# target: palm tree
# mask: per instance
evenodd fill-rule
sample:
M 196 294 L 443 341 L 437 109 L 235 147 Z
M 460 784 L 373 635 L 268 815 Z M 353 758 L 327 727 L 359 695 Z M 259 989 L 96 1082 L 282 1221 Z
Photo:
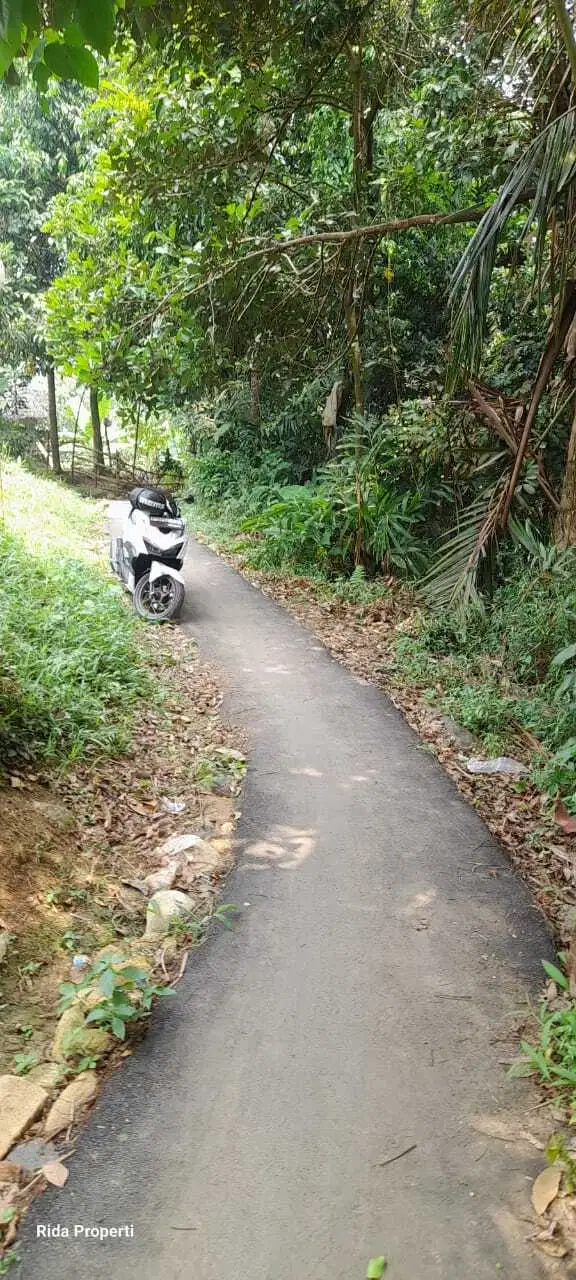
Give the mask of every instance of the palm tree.
M 530 8 L 512 5 L 503 12 L 500 0 L 489 0 L 476 10 L 476 19 L 492 31 L 491 54 L 498 49 L 510 77 L 531 109 L 537 132 L 507 178 L 493 204 L 481 220 L 458 265 L 452 281 L 452 380 L 467 381 L 480 412 L 510 447 L 498 482 L 489 484 L 461 516 L 422 587 L 432 603 L 467 605 L 476 597 L 477 572 L 491 542 L 498 532 L 510 528 L 512 502 L 524 463 L 531 450 L 531 438 L 541 401 L 556 363 L 568 346 L 568 361 L 564 372 L 567 382 L 571 379 L 576 311 L 576 108 L 571 101 L 576 83 L 576 49 L 571 16 L 562 0 L 551 0 L 550 8 L 535 0 Z M 545 294 L 550 316 L 549 330 L 528 403 L 519 404 L 513 421 L 500 404 L 498 412 L 470 381 L 480 370 L 485 341 L 492 280 L 500 243 L 512 216 L 526 209 L 517 239 L 533 259 L 535 282 Z M 556 512 L 555 537 L 560 546 L 576 543 L 576 412 L 568 444 L 561 497 L 557 500 L 540 466 L 539 481 Z

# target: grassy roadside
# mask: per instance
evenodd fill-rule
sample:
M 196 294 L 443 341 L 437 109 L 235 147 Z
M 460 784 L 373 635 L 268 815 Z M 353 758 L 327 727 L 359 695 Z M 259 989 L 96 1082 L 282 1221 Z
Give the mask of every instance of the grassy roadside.
M 103 525 L 104 503 L 87 502 L 64 486 L 32 474 L 12 462 L 2 466 L 0 493 L 0 548 L 3 570 L 0 580 L 0 759 L 4 765 L 19 760 L 59 763 L 85 755 L 122 749 L 129 741 L 131 714 L 140 698 L 150 695 L 152 687 L 137 647 L 137 626 L 124 606 L 118 587 L 102 577 L 102 549 L 96 544 Z
M 20 1080 L 32 1082 L 46 1094 L 40 1116 L 32 1117 L 22 1136 L 50 1138 L 63 1180 L 71 1132 L 97 1094 L 99 1078 L 129 1055 L 157 997 L 172 991 L 181 976 L 190 950 L 202 943 L 213 922 L 229 923 L 229 912 L 218 905 L 218 896 L 231 862 L 231 843 L 245 763 L 238 732 L 220 722 L 218 676 L 199 662 L 194 644 L 176 627 L 146 628 L 109 577 L 103 532 L 106 503 L 86 501 L 61 485 L 11 464 L 2 468 L 0 544 L 3 560 L 0 603 L 0 1075 L 18 1089 Z M 32 1197 L 51 1180 L 50 1164 L 28 1171 L 12 1161 L 12 1142 L 3 1157 L 6 1136 L 0 1108 L 0 1275 L 11 1263 L 18 1220 Z M 158 928 L 153 895 L 159 889 L 177 889 L 179 913 Z M 60 1105 L 65 1127 L 52 1114 Z

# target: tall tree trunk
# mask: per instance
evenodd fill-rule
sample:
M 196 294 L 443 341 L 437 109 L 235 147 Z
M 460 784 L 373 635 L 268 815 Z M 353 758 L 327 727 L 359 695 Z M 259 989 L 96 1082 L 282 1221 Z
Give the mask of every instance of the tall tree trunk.
M 350 348 L 350 353 L 354 399 L 354 408 L 360 416 L 364 410 L 364 389 L 362 367 L 362 355 L 359 334 L 359 310 L 355 296 L 354 283 L 351 283 L 346 304 L 346 319 Z M 357 453 L 359 452 L 357 439 Z M 361 428 L 359 428 L 361 441 Z
M 556 543 L 562 547 L 576 545 L 576 411 L 575 409 L 572 425 L 566 460 L 560 506 L 560 510 L 556 526 Z
M 139 440 L 139 432 L 141 409 L 141 402 L 138 402 L 136 425 L 135 426 L 134 448 L 133 455 L 132 478 L 134 479 L 135 475 Z
M 362 316 L 363 272 L 364 259 L 363 246 L 352 245 L 348 279 L 346 287 L 345 314 L 348 335 L 355 410 L 360 416 L 364 410 L 364 390 L 360 333 Z M 365 127 L 363 93 L 363 60 L 362 47 L 360 42 L 349 49 L 349 56 L 352 90 L 352 130 L 353 148 L 352 167 L 355 222 L 360 225 L 364 202 L 367 161 L 367 140 Z M 356 452 L 358 461 L 361 451 L 361 429 L 359 424 L 357 431 Z
M 57 410 L 56 397 L 55 375 L 54 366 L 50 365 L 46 374 L 48 395 L 49 433 L 50 450 L 52 458 L 52 469 L 56 475 L 61 475 L 62 471 L 60 457 Z
M 90 410 L 93 438 L 93 447 L 94 469 L 103 468 L 105 464 L 101 425 L 97 389 L 91 386 L 90 389 Z
M 251 417 L 251 419 L 254 425 L 259 425 L 261 420 L 260 382 L 260 374 L 257 365 L 253 364 L 250 370 Z
M 111 450 L 108 432 L 109 419 L 105 417 L 102 423 L 104 430 L 104 434 L 108 459 L 108 465 L 111 470 L 112 467 L 112 459 Z

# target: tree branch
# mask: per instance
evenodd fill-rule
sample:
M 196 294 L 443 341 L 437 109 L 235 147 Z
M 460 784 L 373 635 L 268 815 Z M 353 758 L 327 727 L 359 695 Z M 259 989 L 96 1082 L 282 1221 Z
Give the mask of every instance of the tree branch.
M 491 206 L 477 206 L 446 213 L 429 213 L 378 223 L 374 223 L 343 230 L 316 233 L 272 242 L 253 250 L 232 262 L 190 289 L 182 292 L 177 288 L 166 294 L 153 311 L 135 322 L 133 328 L 154 319 L 172 299 L 178 297 L 182 302 L 198 294 L 248 264 L 264 257 L 290 253 L 301 248 L 328 243 L 341 244 L 358 242 L 363 239 L 374 237 L 378 238 L 404 230 L 422 227 L 436 227 L 479 222 Z M 528 193 L 522 200 L 530 201 Z
M 542 355 L 515 460 L 513 469 L 505 495 L 502 510 L 502 527 L 507 523 L 514 494 L 528 446 L 531 429 L 535 421 L 539 406 L 555 362 L 562 348 L 571 324 L 576 314 L 576 281 L 570 279 L 566 286 L 564 305 L 557 329 L 552 332 Z

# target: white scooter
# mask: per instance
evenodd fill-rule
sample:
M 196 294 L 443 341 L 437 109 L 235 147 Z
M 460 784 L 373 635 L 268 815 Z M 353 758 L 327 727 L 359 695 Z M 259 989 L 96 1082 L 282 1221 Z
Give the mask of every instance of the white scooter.
M 163 622 L 175 618 L 182 608 L 185 594 L 185 584 L 182 570 L 188 539 L 186 527 L 174 498 L 159 488 L 135 488 L 130 494 L 127 502 L 115 503 L 112 515 L 113 526 L 119 524 L 119 532 L 111 537 L 110 560 L 112 569 L 132 594 L 134 606 L 138 615 L 150 622 Z

